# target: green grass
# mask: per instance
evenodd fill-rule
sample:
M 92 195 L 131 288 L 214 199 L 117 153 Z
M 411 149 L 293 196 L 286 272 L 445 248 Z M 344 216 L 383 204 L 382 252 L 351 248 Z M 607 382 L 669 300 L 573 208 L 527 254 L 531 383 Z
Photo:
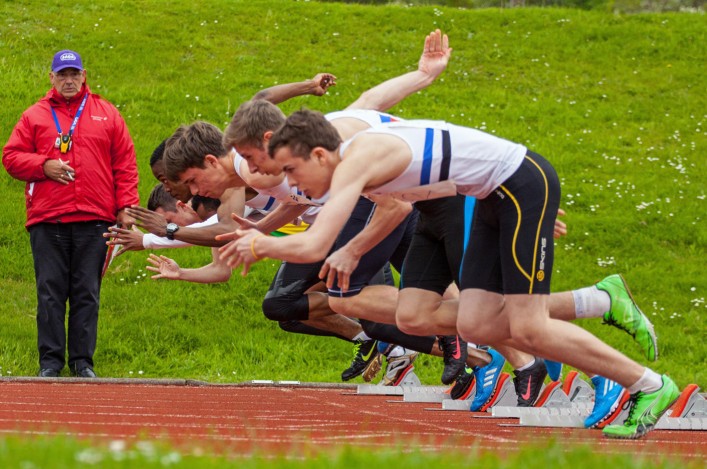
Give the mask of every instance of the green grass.
M 190 3 L 134 2 L 115 8 L 110 4 L 78 2 L 63 23 L 54 21 L 61 10 L 38 2 L 3 7 L 0 42 L 6 52 L 0 63 L 3 76 L 0 140 L 5 141 L 22 111 L 48 90 L 47 65 L 54 50 L 69 46 L 82 52 L 92 87 L 120 107 L 132 133 L 138 153 L 142 201 L 155 183 L 147 165 L 152 149 L 177 126 L 200 118 L 223 126 L 238 104 L 265 86 L 307 78 L 322 70 L 337 74 L 339 83 L 327 97 L 300 97 L 282 105 L 286 113 L 304 105 L 326 111 L 342 108 L 366 88 L 415 66 L 424 34 L 437 26 L 449 33 L 454 52 L 449 68 L 437 83 L 392 109 L 401 116 L 439 118 L 479 128 L 521 142 L 550 158 L 561 176 L 570 235 L 558 242 L 554 283 L 557 291 L 588 285 L 613 272 L 622 271 L 660 334 L 661 358 L 655 369 L 670 372 L 680 384 L 707 382 L 701 364 L 705 363 L 705 277 L 702 269 L 707 241 L 705 226 L 705 79 L 698 64 L 705 63 L 705 16 L 671 14 L 623 16 L 571 10 L 545 9 L 467 11 L 436 7 L 368 6 L 287 2 L 214 2 L 194 9 Z M 236 274 L 225 286 L 150 281 L 146 275 L 144 253 L 130 253 L 118 259 L 104 282 L 98 350 L 95 357 L 99 373 L 105 376 L 174 376 L 219 381 L 236 381 L 259 378 L 335 381 L 349 358 L 349 347 L 340 341 L 284 334 L 262 317 L 259 305 L 277 263 L 260 263 L 245 280 Z M 24 222 L 23 185 L 1 172 L 0 185 L 2 282 L 6 300 L 0 307 L 4 333 L 0 347 L 2 375 L 33 375 L 36 371 L 33 268 Z M 641 356 L 625 334 L 587 320 L 586 327 L 636 359 Z M 206 248 L 166 252 L 185 266 L 197 266 L 209 260 Z M 434 384 L 439 374 L 439 360 L 421 360 L 422 378 Z
M 281 105 L 285 113 L 306 106 L 327 112 L 344 107 L 368 87 L 416 67 L 423 35 L 438 26 L 449 34 L 454 53 L 447 71 L 437 83 L 391 110 L 400 116 L 442 119 L 482 129 L 525 144 L 550 159 L 560 174 L 570 236 L 557 242 L 554 287 L 558 291 L 589 285 L 614 272 L 623 272 L 639 303 L 655 324 L 660 340 L 661 359 L 653 368 L 671 374 L 680 387 L 692 382 L 707 386 L 705 337 L 707 232 L 705 228 L 707 103 L 705 74 L 707 18 L 694 14 L 616 15 L 564 9 L 463 10 L 441 7 L 369 6 L 306 2 L 213 0 L 196 6 L 191 2 L 73 2 L 70 6 L 34 1 L 0 4 L 1 77 L 0 141 L 5 142 L 23 110 L 47 92 L 50 57 L 57 50 L 70 47 L 82 53 L 92 89 L 118 105 L 129 126 L 138 154 L 141 200 L 145 201 L 154 183 L 147 163 L 154 147 L 180 124 L 202 119 L 223 127 L 239 104 L 266 86 L 308 78 L 323 70 L 336 74 L 339 83 L 325 98 L 301 97 Z M 129 253 L 116 260 L 104 282 L 95 370 L 103 377 L 173 377 L 228 382 L 262 379 L 336 382 L 350 359 L 351 347 L 338 340 L 285 334 L 262 316 L 259 305 L 277 265 L 274 261 L 259 263 L 245 279 L 236 274 L 228 284 L 208 285 L 150 281 L 145 269 L 147 253 Z M 23 184 L 0 172 L 0 258 L 3 301 L 0 305 L 0 375 L 33 376 L 37 372 L 34 277 L 28 237 L 24 225 Z M 642 360 L 637 348 L 624 333 L 589 320 L 582 325 L 633 358 Z M 209 261 L 208 249 L 165 251 L 183 266 L 198 266 Z M 438 384 L 441 360 L 422 357 L 416 369 L 425 383 Z
M 177 449 L 158 443 L 142 441 L 132 445 L 122 441 L 92 444 L 65 437 L 44 437 L 25 440 L 12 437 L 0 441 L 0 464 L 9 469 L 28 467 L 38 468 L 49 467 L 58 469 L 77 467 L 125 468 L 178 467 L 194 468 L 235 467 L 244 469 L 268 467 L 273 468 L 345 468 L 349 469 L 379 467 L 427 468 L 431 466 L 451 467 L 456 466 L 489 469 L 510 469 L 521 467 L 532 469 L 544 469 L 548 467 L 570 467 L 578 469 L 596 467 L 597 461 L 610 467 L 619 467 L 623 469 L 695 469 L 702 466 L 700 461 L 674 460 L 664 457 L 623 454 L 604 454 L 596 456 L 592 447 L 584 446 L 568 452 L 566 443 L 551 440 L 515 451 L 498 454 L 474 448 L 463 454 L 453 453 L 425 453 L 392 447 L 374 452 L 353 447 L 346 447 L 328 452 L 314 451 L 305 458 L 295 454 L 256 454 L 245 457 L 222 451 L 210 451 L 203 448 Z

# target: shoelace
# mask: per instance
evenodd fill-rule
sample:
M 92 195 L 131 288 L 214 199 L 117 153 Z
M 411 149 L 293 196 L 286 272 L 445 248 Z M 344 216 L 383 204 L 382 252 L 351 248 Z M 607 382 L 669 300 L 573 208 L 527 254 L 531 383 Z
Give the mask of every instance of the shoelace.
M 635 338 L 636 332 L 633 332 L 627 327 L 624 324 L 617 322 L 611 315 L 608 320 L 604 318 L 604 323 L 618 328 L 626 332 L 630 335 Z
M 634 423 L 633 415 L 637 406 L 636 405 L 639 398 L 643 393 L 639 391 L 635 394 L 631 395 L 630 399 L 622 406 L 622 410 L 626 410 L 628 407 L 628 415 L 623 424 L 628 427 L 633 425 Z
M 439 336 L 439 348 L 443 353 L 443 361 L 446 365 L 450 362 L 453 354 L 452 347 L 452 342 L 445 336 Z M 455 335 L 454 342 L 458 340 Z
M 354 343 L 353 354 L 353 359 L 355 360 L 358 358 L 359 354 L 362 344 L 362 342 L 356 342 Z

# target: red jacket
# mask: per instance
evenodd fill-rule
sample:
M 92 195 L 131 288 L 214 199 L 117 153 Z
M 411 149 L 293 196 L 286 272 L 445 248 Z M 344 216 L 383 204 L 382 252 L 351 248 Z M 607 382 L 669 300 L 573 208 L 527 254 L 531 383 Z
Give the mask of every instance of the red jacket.
M 27 227 L 40 222 L 77 222 L 97 219 L 114 222 L 120 209 L 139 203 L 137 188 L 138 176 L 134 147 L 126 125 L 116 108 L 98 95 L 90 93 L 88 86 L 84 85 L 82 92 L 67 101 L 53 88 L 40 100 L 23 113 L 3 150 L 3 165 L 12 177 L 27 182 L 26 191 Z M 43 163 L 51 158 L 66 161 L 75 171 L 75 181 L 63 185 L 46 177 L 43 171 Z M 51 108 L 55 110 L 62 132 L 67 135 L 85 93 L 89 95 L 72 137 L 72 147 L 67 154 L 61 154 L 55 143 L 58 135 Z

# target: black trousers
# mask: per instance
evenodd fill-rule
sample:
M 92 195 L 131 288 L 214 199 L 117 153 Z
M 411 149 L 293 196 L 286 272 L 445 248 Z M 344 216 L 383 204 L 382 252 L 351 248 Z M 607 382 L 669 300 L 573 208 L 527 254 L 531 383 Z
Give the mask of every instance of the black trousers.
M 62 369 L 65 364 L 65 357 L 68 341 L 68 365 L 73 372 L 88 366 L 93 367 L 93 356 L 96 344 L 102 268 L 108 248 L 102 235 L 111 223 L 98 221 L 65 223 L 41 223 L 29 227 L 30 240 L 34 261 L 38 305 L 37 314 L 38 347 L 40 368 Z M 66 308 L 67 300 L 69 304 L 68 336 L 65 328 Z

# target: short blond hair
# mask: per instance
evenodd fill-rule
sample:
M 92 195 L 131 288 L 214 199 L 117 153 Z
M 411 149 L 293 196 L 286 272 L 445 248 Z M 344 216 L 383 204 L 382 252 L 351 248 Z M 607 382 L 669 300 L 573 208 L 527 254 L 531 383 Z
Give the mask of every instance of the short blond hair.
M 266 131 L 276 131 L 285 121 L 285 115 L 276 105 L 264 100 L 252 100 L 242 104 L 235 113 L 231 121 L 225 130 L 223 138 L 223 145 L 227 148 L 235 147 L 243 145 L 263 149 L 263 137 Z

